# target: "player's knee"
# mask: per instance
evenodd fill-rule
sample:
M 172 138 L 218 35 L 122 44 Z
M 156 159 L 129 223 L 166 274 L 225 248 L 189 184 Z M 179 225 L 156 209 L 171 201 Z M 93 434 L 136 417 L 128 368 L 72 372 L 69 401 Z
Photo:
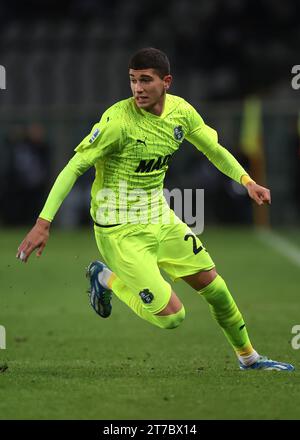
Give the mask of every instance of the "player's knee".
M 201 271 L 192 275 L 182 277 L 182 279 L 188 283 L 191 287 L 198 291 L 204 288 L 213 282 L 218 275 L 218 274 L 215 267 L 207 271 Z
M 162 328 L 167 329 L 172 329 L 176 328 L 182 323 L 185 318 L 185 309 L 183 305 L 182 305 L 181 309 L 177 312 L 173 314 L 168 315 L 160 316 L 161 326 Z

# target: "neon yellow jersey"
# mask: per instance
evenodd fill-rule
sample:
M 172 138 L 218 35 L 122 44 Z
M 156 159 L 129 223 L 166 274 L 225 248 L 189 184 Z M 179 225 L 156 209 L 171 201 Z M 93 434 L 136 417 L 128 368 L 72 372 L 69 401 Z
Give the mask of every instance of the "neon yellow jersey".
M 170 160 L 185 138 L 198 148 L 223 173 L 240 183 L 242 175 L 248 175 L 233 156 L 219 144 L 216 131 L 206 125 L 196 110 L 182 98 L 167 94 L 162 115 L 158 116 L 137 107 L 133 98 L 118 102 L 104 112 L 99 123 L 95 124 L 90 132 L 75 149 L 76 153 L 62 172 L 50 193 L 42 213 L 45 219 L 52 219 L 61 202 L 74 183 L 75 179 L 90 167 L 95 165 L 96 173 L 91 193 L 91 215 L 94 221 L 101 224 L 137 223 L 160 222 L 161 215 L 170 210 L 163 196 L 163 182 Z M 64 180 L 68 189 L 64 192 L 62 188 Z M 75 176 L 72 180 L 67 174 L 67 170 Z
M 169 161 L 184 139 L 185 134 L 189 133 L 195 124 L 195 116 L 191 106 L 181 98 L 167 94 L 162 115 L 158 116 L 140 109 L 136 106 L 133 97 L 117 103 L 104 112 L 99 123 L 95 124 L 90 134 L 76 147 L 75 151 L 81 154 L 83 160 L 96 167 L 96 175 L 92 190 L 92 200 L 91 211 L 92 217 L 96 222 L 101 210 L 98 201 L 107 207 L 107 203 L 103 199 L 106 192 L 113 205 L 118 207 L 115 213 L 114 208 L 108 209 L 110 217 L 107 222 L 123 223 L 123 218 L 116 214 L 137 210 L 142 211 L 144 216 L 148 211 L 144 207 L 152 208 L 152 220 L 163 212 L 155 211 L 155 206 L 159 209 L 158 201 L 162 202 L 162 196 L 163 184 Z M 199 117 L 196 126 L 204 124 L 203 120 Z M 104 190 L 99 196 L 98 192 Z

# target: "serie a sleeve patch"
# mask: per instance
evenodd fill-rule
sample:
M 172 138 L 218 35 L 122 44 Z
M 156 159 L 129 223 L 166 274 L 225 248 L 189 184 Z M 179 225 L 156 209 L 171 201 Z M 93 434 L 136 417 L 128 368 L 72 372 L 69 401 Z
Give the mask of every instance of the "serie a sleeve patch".
M 90 144 L 94 142 L 97 137 L 99 136 L 100 132 L 99 128 L 95 129 L 90 138 L 89 141 Z

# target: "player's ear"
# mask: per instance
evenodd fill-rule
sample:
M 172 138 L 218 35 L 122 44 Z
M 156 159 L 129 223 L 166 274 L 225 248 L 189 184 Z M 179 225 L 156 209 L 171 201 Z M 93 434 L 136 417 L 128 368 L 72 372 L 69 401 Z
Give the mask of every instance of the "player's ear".
M 164 82 L 164 86 L 165 90 L 168 90 L 171 85 L 172 80 L 172 76 L 170 75 L 166 75 L 163 80 Z

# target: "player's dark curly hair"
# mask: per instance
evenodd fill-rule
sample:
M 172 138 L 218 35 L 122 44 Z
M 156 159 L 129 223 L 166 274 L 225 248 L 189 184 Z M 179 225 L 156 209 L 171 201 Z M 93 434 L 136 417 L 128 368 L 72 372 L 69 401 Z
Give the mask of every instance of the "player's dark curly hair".
M 137 51 L 131 58 L 129 62 L 129 69 L 139 70 L 151 68 L 155 70 L 162 80 L 165 76 L 170 74 L 170 64 L 167 55 L 159 49 L 148 47 L 149 48 L 144 48 Z

